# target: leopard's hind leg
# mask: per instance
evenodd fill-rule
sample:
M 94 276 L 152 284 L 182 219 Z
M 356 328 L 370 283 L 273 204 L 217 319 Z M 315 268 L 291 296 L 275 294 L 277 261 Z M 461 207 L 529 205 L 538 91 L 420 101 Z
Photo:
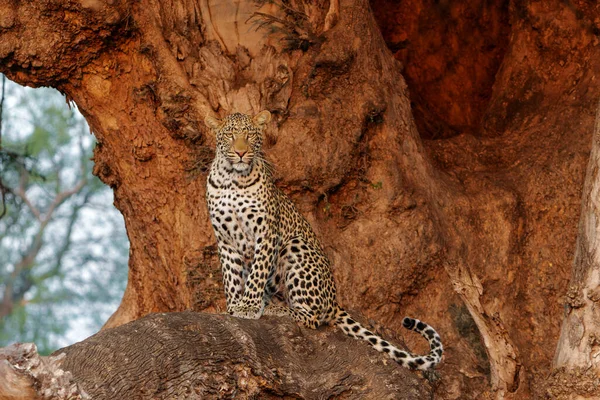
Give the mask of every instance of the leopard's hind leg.
M 291 308 L 287 306 L 281 305 L 276 305 L 270 302 L 265 308 L 263 315 L 272 316 L 289 316 L 297 322 L 303 325 L 312 329 L 316 329 L 320 324 L 311 311 L 300 308 Z
M 281 248 L 276 276 L 282 277 L 275 290 L 276 294 L 284 299 L 286 305 L 284 306 L 268 302 L 263 315 L 288 315 L 298 322 L 313 329 L 333 319 L 338 306 L 335 301 L 335 291 L 327 260 L 320 250 L 300 236 L 291 239 Z

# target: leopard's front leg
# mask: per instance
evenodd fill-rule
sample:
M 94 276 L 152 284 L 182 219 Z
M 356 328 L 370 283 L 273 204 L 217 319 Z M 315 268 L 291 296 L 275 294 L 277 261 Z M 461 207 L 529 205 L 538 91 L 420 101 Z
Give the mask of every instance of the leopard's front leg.
M 233 315 L 241 318 L 252 319 L 256 319 L 260 318 L 264 310 L 264 297 L 267 281 L 271 271 L 276 266 L 279 248 L 279 239 L 276 233 L 276 223 L 275 219 L 269 220 L 265 215 L 263 225 L 258 227 L 254 255 L 250 272 L 245 282 L 242 300 L 232 307 Z
M 234 314 L 234 307 L 241 301 L 243 294 L 243 284 L 244 278 L 243 261 L 241 255 L 231 246 L 227 244 L 222 240 L 218 240 L 218 247 L 219 257 L 221 265 L 225 292 L 227 312 L 230 314 Z

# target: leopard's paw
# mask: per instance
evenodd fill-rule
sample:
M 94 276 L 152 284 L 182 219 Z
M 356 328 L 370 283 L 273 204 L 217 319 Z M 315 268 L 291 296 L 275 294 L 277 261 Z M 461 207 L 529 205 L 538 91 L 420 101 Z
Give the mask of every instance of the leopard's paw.
M 240 305 L 233 306 L 229 312 L 232 315 L 239 318 L 248 319 L 259 319 L 261 316 L 263 311 L 260 306 L 255 306 L 242 304 L 238 304 Z

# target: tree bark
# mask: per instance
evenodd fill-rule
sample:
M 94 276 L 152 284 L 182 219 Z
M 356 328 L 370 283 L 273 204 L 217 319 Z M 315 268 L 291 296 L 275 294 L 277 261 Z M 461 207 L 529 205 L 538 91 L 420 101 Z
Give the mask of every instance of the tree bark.
M 335 3 L 294 1 L 257 3 L 222 0 L 142 1 L 64 1 L 0 2 L 0 69 L 22 84 L 55 86 L 79 106 L 97 139 L 95 174 L 114 189 L 116 205 L 123 214 L 131 244 L 129 282 L 121 305 L 105 327 L 116 327 L 153 312 L 193 310 L 220 311 L 224 306 L 218 262 L 204 201 L 205 175 L 215 141 L 201 125 L 206 113 L 257 112 L 266 107 L 276 116 L 268 130 L 267 153 L 276 166 L 276 179 L 308 218 L 333 261 L 340 302 L 349 309 L 358 309 L 391 329 L 400 331 L 402 315 L 410 314 L 436 326 L 448 350 L 437 395 L 441 398 L 529 398 L 544 384 L 559 326 L 557 299 L 563 293 L 569 271 L 565 264 L 574 245 L 583 172 L 589 149 L 588 132 L 597 98 L 599 57 L 596 18 L 600 11 L 594 2 L 516 1 L 492 5 L 499 22 L 493 38 L 479 25 L 483 43 L 468 43 L 468 23 L 489 9 L 486 3 L 409 1 L 398 3 L 409 18 L 416 16 L 425 23 L 408 24 L 419 52 L 398 54 L 412 83 L 431 86 L 411 89 L 423 130 L 437 118 L 447 126 L 442 140 L 421 140 L 415 126 L 401 64 L 390 55 L 367 1 L 340 1 L 338 18 L 326 17 Z M 471 112 L 459 119 L 450 93 L 460 93 L 472 74 L 479 79 L 469 91 L 476 100 Z M 427 81 L 430 70 L 445 76 L 453 77 Z M 409 348 L 419 351 L 420 344 L 410 336 Z M 486 65 L 486 71 L 466 69 L 467 65 Z M 502 60 L 481 62 L 482 53 Z M 449 36 L 451 45 L 436 45 Z
M 316 399 L 340 397 L 350 399 L 423 399 L 432 397 L 432 386 L 409 370 L 398 368 L 394 362 L 378 353 L 365 344 L 357 345 L 355 340 L 334 329 L 312 330 L 298 327 L 292 320 L 272 317 L 258 321 L 242 320 L 225 315 L 185 312 L 183 313 L 153 314 L 113 329 L 107 329 L 81 342 L 63 349 L 49 357 L 40 357 L 33 351 L 33 345 L 15 345 L 0 352 L 1 367 L 12 377 L 4 388 L 0 383 L 0 398 L 17 399 L 10 396 L 18 388 L 23 399 L 35 398 L 25 391 L 50 399 L 154 399 L 291 398 Z
M 596 123 L 592 143 L 592 149 L 587 169 L 582 198 L 581 211 L 573 268 L 565 305 L 565 313 L 553 364 L 554 371 L 549 381 L 548 397 L 566 399 L 592 399 L 600 397 L 600 312 L 598 308 L 600 299 L 600 140 L 600 106 L 596 115 Z

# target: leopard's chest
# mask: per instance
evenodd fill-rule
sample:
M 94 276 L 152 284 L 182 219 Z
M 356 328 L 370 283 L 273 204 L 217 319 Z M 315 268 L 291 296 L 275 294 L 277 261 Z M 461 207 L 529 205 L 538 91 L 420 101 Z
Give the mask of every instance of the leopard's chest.
M 254 250 L 259 232 L 257 221 L 264 219 L 265 210 L 264 201 L 257 196 L 254 193 L 232 189 L 214 189 L 208 191 L 208 204 L 211 222 L 213 226 L 218 241 L 222 241 L 236 249 L 239 254 L 243 255 L 246 262 L 251 262 L 254 255 Z

